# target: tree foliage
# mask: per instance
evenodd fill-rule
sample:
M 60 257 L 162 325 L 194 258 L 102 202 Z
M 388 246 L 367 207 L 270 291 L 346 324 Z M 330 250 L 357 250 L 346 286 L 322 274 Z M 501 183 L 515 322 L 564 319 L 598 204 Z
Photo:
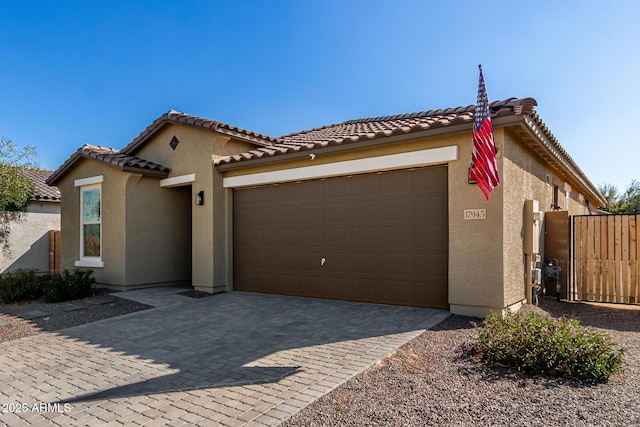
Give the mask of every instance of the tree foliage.
M 9 250 L 8 241 L 11 223 L 22 219 L 30 201 L 33 195 L 34 185 L 30 180 L 21 173 L 21 169 L 36 167 L 36 152 L 34 146 L 28 146 L 22 149 L 18 149 L 12 141 L 4 138 L 0 138 L 0 244 L 5 252 Z
M 624 192 L 620 192 L 616 186 L 611 184 L 605 184 L 600 186 L 599 190 L 607 200 L 607 204 L 605 208 L 608 212 L 615 214 L 628 213 L 640 213 L 640 181 L 634 179 Z

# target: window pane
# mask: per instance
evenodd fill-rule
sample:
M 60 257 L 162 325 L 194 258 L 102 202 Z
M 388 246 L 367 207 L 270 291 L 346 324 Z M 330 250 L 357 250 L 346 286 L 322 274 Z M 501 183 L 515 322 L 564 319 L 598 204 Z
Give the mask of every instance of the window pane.
M 83 193 L 83 223 L 93 223 L 100 222 L 100 189 L 92 189 L 90 190 L 85 190 Z
M 88 225 L 84 225 L 84 257 L 100 257 L 100 224 L 90 224 Z

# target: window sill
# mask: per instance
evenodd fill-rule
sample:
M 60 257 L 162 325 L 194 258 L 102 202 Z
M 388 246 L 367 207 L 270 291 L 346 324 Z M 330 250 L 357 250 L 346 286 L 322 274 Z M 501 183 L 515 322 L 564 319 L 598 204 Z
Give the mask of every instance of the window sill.
M 91 260 L 79 260 L 81 261 L 76 261 L 74 265 L 77 267 L 88 267 L 99 268 L 104 267 L 104 262 L 96 260 L 95 261 Z

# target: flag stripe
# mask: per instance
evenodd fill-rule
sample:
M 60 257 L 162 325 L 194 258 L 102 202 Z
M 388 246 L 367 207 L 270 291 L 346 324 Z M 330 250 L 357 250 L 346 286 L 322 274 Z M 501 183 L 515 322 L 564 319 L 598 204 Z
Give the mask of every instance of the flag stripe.
M 472 161 L 470 175 L 488 200 L 491 192 L 496 186 L 500 184 L 500 180 L 496 157 L 496 152 L 492 129 L 488 99 L 483 74 L 480 66 L 480 74 L 474 124 Z

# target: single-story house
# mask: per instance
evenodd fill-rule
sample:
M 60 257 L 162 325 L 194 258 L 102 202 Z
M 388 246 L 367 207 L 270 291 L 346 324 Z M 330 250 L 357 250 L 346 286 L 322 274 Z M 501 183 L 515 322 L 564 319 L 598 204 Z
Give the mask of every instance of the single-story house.
M 9 272 L 21 269 L 31 269 L 43 274 L 50 271 L 50 241 L 49 230 L 60 230 L 61 195 L 59 190 L 54 186 L 47 185 L 46 181 L 54 171 L 49 170 L 25 168 L 21 170 L 22 174 L 34 183 L 34 192 L 26 213 L 21 220 L 11 223 L 8 244 L 9 251 L 0 251 L 0 273 Z
M 481 316 L 510 307 L 517 309 L 526 298 L 529 263 L 525 258 L 525 239 L 532 211 L 565 209 L 571 214 L 589 214 L 607 202 L 536 114 L 534 98 L 512 99 L 490 103 L 501 183 L 491 194 L 489 202 L 469 177 L 474 105 L 408 114 L 353 120 L 274 138 L 211 120 L 171 110 L 154 121 L 124 149 L 85 145 L 73 154 L 47 181 L 62 192 L 62 268 L 93 268 L 98 283 L 120 290 L 189 282 L 197 291 L 216 292 L 238 290 L 448 309 L 454 313 Z M 540 232 L 534 238 L 544 245 Z M 542 212 L 532 217 L 541 222 Z

